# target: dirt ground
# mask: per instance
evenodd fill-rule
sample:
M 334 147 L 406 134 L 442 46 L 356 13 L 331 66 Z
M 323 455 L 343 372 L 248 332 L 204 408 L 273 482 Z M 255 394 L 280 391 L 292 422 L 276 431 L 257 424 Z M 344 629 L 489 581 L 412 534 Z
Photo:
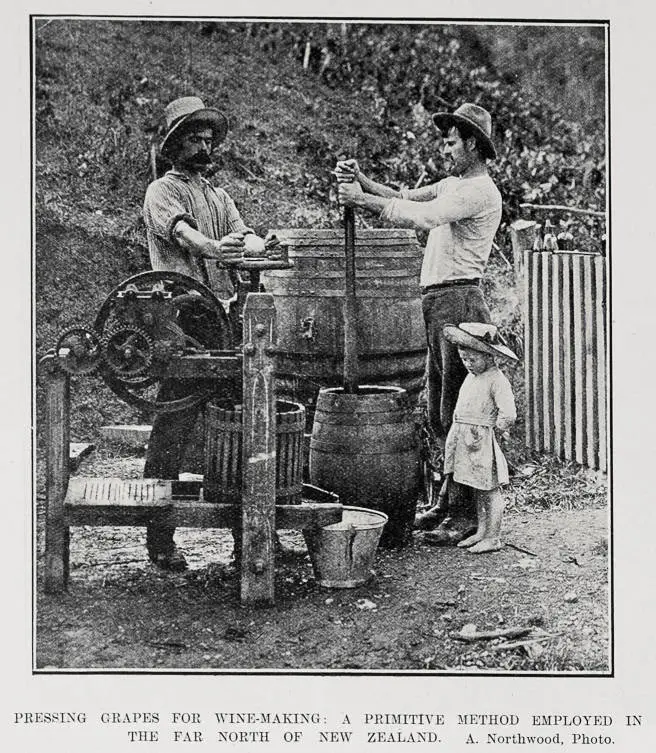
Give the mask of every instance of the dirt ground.
M 238 574 L 232 563 L 232 537 L 228 530 L 179 529 L 176 539 L 188 558 L 189 570 L 181 574 L 162 573 L 146 560 L 144 528 L 73 528 L 71 535 L 71 573 L 68 591 L 59 597 L 42 592 L 43 502 L 38 505 L 39 542 L 35 664 L 38 670 L 81 669 L 163 669 L 220 672 L 229 670 L 339 672 L 397 671 L 467 673 L 610 673 L 608 562 L 609 556 L 609 519 L 604 480 L 552 464 L 513 480 L 507 491 L 509 505 L 505 521 L 505 549 L 488 555 L 472 555 L 460 549 L 428 546 L 417 533 L 411 546 L 398 550 L 378 550 L 371 582 L 355 589 L 326 589 L 316 584 L 302 535 L 295 531 L 280 532 L 284 551 L 276 562 L 276 607 L 254 608 L 240 606 Z M 457 634 L 474 630 L 531 629 L 522 637 L 467 641 Z M 140 475 L 144 458 L 130 457 L 120 459 L 123 477 Z M 85 475 L 106 475 L 103 458 L 96 458 L 80 471 Z

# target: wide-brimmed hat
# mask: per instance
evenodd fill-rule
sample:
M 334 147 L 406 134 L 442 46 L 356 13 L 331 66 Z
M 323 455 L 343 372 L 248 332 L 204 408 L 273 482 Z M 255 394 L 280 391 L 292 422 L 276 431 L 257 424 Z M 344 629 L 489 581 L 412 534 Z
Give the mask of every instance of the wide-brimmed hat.
M 490 113 L 481 106 L 471 103 L 464 103 L 452 113 L 440 112 L 433 114 L 432 118 L 434 123 L 444 134 L 448 133 L 449 128 L 460 125 L 466 125 L 472 129 L 485 147 L 485 156 L 491 159 L 496 158 L 496 150 L 492 140 L 492 121 Z
M 444 325 L 443 331 L 446 339 L 457 346 L 479 351 L 490 355 L 503 357 L 512 360 L 518 360 L 516 354 L 506 346 L 495 325 L 477 322 L 468 322 L 457 325 L 449 324 Z
M 213 139 L 215 145 L 224 140 L 228 129 L 228 123 L 226 118 L 219 110 L 212 108 L 207 108 L 199 97 L 187 96 L 175 100 L 168 104 L 165 109 L 166 128 L 167 132 L 160 146 L 160 151 L 164 154 L 170 146 L 175 135 L 180 133 L 182 128 L 192 123 L 200 123 L 207 124 L 213 131 Z

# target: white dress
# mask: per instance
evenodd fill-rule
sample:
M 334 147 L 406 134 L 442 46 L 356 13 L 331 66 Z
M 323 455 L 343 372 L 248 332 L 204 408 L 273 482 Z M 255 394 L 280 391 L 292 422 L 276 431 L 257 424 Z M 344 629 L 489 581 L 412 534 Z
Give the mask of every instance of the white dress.
M 504 374 L 495 366 L 478 375 L 468 374 L 461 387 L 455 409 L 453 423 L 446 439 L 444 467 L 444 473 L 452 473 L 454 481 L 482 490 L 491 490 L 508 481 L 508 466 L 494 433 L 494 427 L 504 431 L 516 420 L 516 408 L 510 383 Z

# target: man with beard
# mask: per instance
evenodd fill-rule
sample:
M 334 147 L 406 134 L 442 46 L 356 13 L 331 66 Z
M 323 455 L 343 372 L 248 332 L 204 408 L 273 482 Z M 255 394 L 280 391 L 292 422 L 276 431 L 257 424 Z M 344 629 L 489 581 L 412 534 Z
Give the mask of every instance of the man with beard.
M 452 422 L 458 392 L 467 373 L 455 346 L 445 340 L 443 329 L 445 324 L 457 325 L 466 322 L 490 322 L 490 314 L 480 287 L 496 232 L 501 218 L 502 201 L 500 193 L 488 173 L 487 160 L 496 158 L 490 113 L 478 105 L 465 103 L 452 113 L 439 112 L 433 115 L 433 121 L 444 135 L 443 154 L 453 174 L 434 184 L 415 189 L 399 191 L 376 182 L 362 174 L 356 160 L 338 161 L 339 197 L 342 204 L 375 212 L 392 224 L 430 231 L 425 250 L 420 278 L 422 305 L 428 344 L 427 377 L 429 422 L 442 447 Z M 457 543 L 476 528 L 474 509 L 466 489 L 450 484 L 448 517 L 443 520 L 443 500 L 418 518 L 416 525 L 422 529 L 438 528 L 430 533 L 430 541 L 444 544 Z
M 151 265 L 154 270 L 182 273 L 210 286 L 217 297 L 226 303 L 234 299 L 234 287 L 229 268 L 217 268 L 209 279 L 204 259 L 216 259 L 226 265 L 241 260 L 246 246 L 245 237 L 254 232 L 243 221 L 232 199 L 225 190 L 213 186 L 204 176 L 211 163 L 211 151 L 225 139 L 228 127 L 225 115 L 213 108 L 206 108 L 201 98 L 190 96 L 174 100 L 165 109 L 167 131 L 161 145 L 161 153 L 174 165 L 164 176 L 152 182 L 146 192 L 143 213 L 146 227 Z M 188 440 L 195 424 L 199 408 L 155 416 L 147 452 L 144 473 L 145 478 L 177 479 Z M 174 543 L 174 527 L 151 524 L 147 530 L 147 548 L 150 559 L 161 568 L 177 571 L 186 569 L 186 560 Z M 176 380 L 166 380 L 161 387 L 157 400 L 168 401 L 184 396 L 188 387 Z M 277 242 L 270 233 L 264 241 L 253 236 L 248 244 L 265 255 L 265 248 Z M 213 332 L 189 332 L 189 323 L 180 322 L 182 328 L 209 347 L 212 343 Z

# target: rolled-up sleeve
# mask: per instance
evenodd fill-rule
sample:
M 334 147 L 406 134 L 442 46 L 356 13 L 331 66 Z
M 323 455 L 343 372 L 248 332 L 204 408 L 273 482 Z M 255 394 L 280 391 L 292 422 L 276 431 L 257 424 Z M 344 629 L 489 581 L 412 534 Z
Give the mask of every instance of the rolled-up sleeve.
M 195 229 L 199 226 L 183 199 L 182 194 L 169 184 L 163 181 L 157 181 L 150 184 L 146 193 L 143 212 L 144 219 L 147 229 L 155 235 L 168 241 L 175 242 L 173 232 L 178 222 L 182 220 Z
M 381 218 L 399 226 L 407 226 L 429 230 L 441 225 L 472 217 L 484 210 L 487 201 L 487 197 L 469 184 L 454 186 L 451 190 L 442 192 L 430 201 L 423 198 L 427 194 L 419 194 L 420 198 L 416 198 L 419 192 L 415 192 L 415 199 L 409 198 L 395 198 L 390 200 L 381 212 Z

